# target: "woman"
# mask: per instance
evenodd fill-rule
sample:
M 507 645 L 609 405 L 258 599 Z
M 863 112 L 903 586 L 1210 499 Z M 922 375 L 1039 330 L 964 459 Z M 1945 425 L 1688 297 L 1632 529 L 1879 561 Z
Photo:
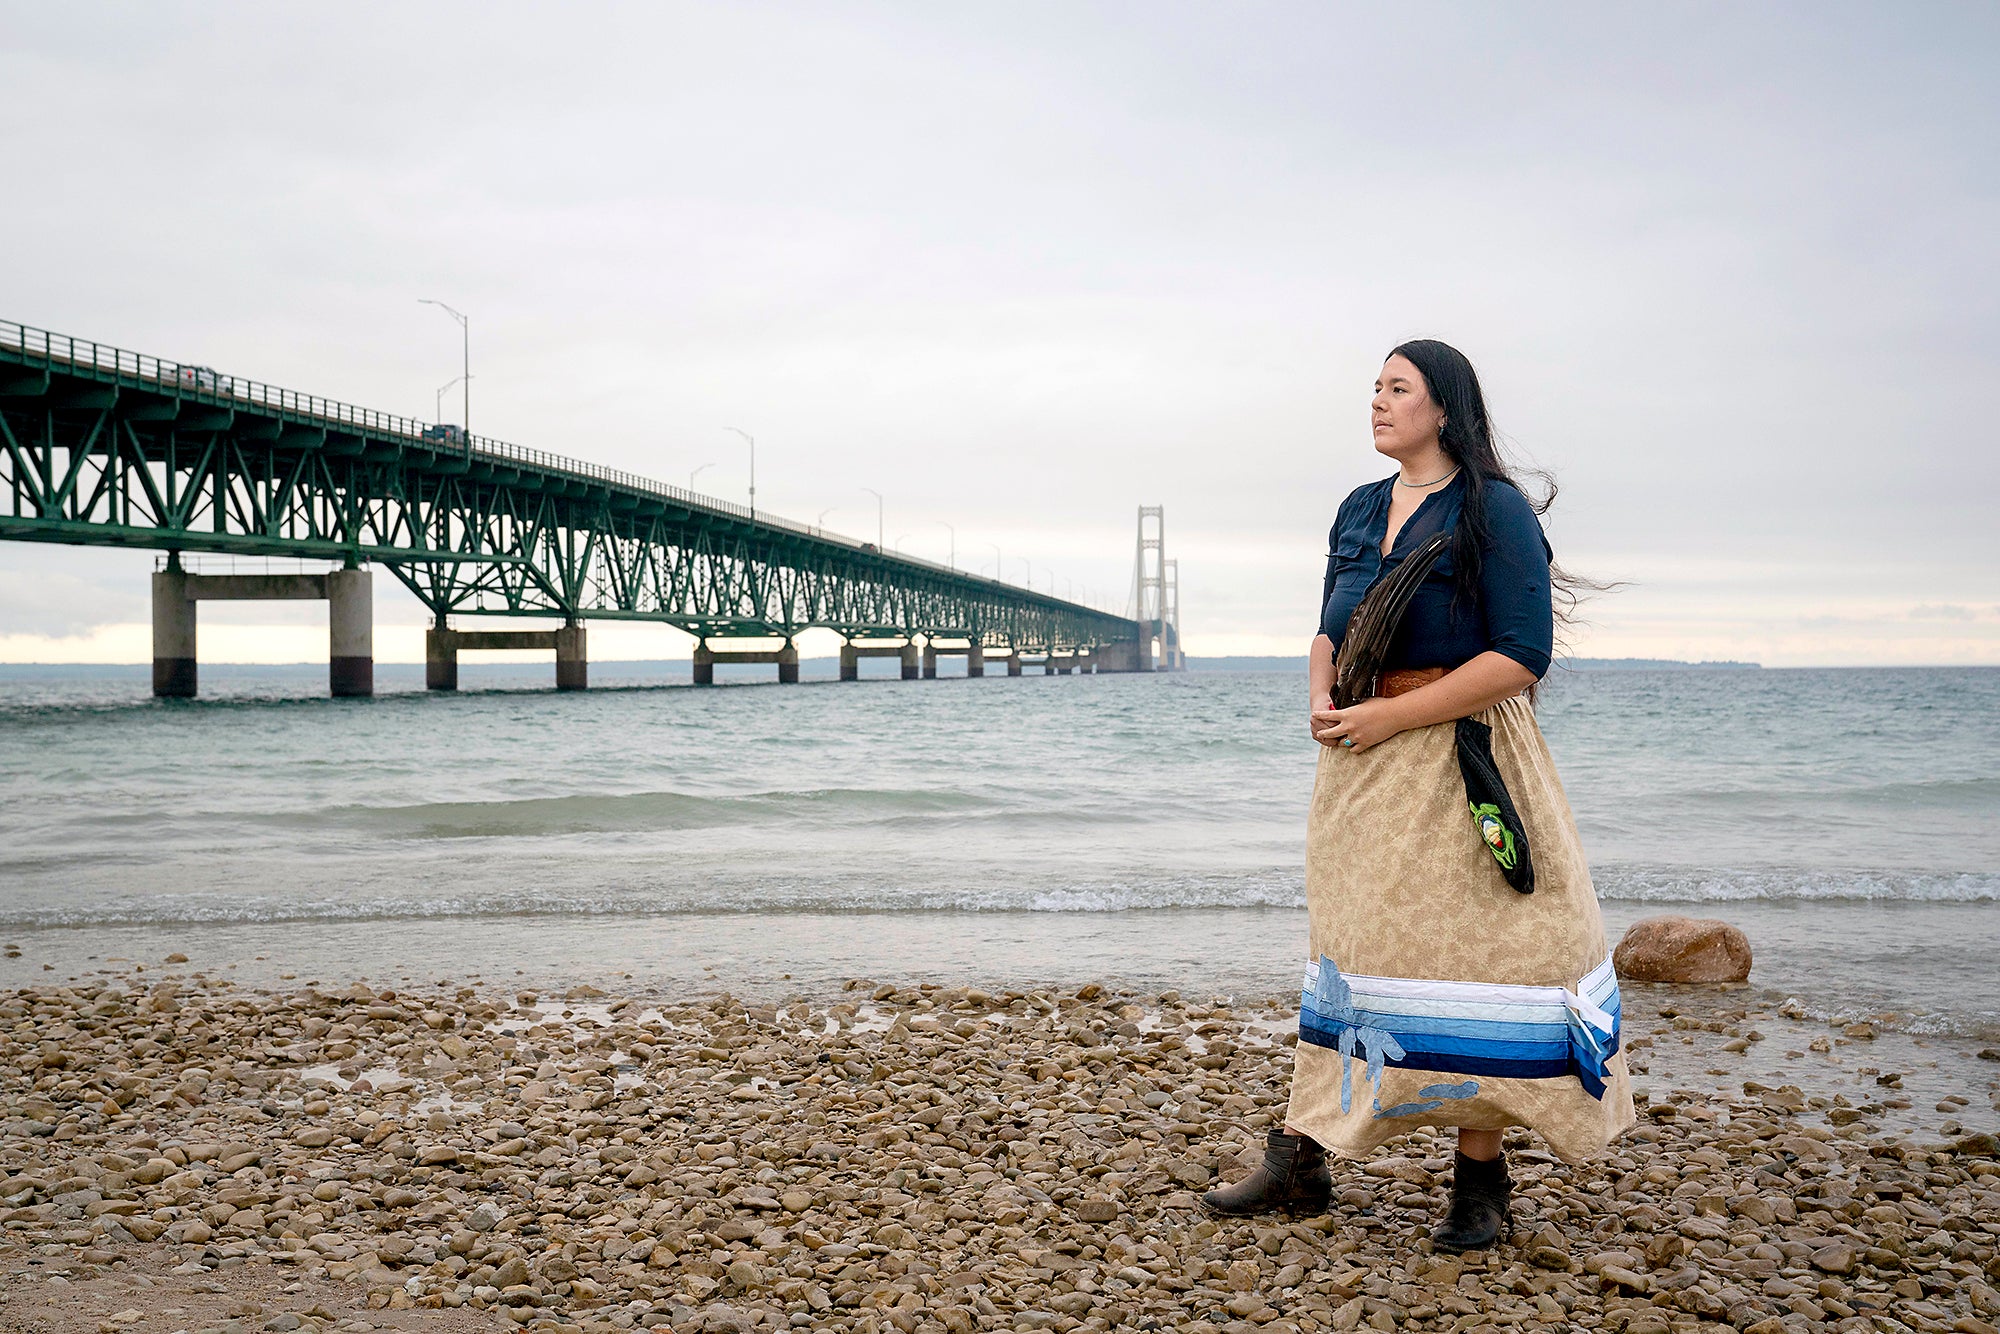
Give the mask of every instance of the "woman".
M 1593 1156 L 1635 1121 L 1627 1073 L 1618 1045 L 1618 997 L 1599 910 L 1573 819 L 1528 697 L 1552 661 L 1554 620 L 1552 581 L 1569 592 L 1577 582 L 1553 569 L 1537 513 L 1499 458 L 1476 373 L 1463 355 L 1440 341 L 1418 340 L 1394 349 L 1374 386 L 1374 447 L 1399 465 L 1398 475 L 1356 489 L 1341 506 L 1332 531 L 1321 626 L 1311 651 L 1309 729 L 1321 749 L 1309 822 L 1307 888 L 1311 937 L 1291 1100 L 1284 1126 L 1270 1132 L 1264 1164 L 1241 1183 L 1208 1193 L 1203 1202 L 1219 1214 L 1324 1210 L 1332 1189 L 1324 1150 L 1353 1159 L 1418 1126 L 1455 1126 L 1458 1140 L 1450 1212 L 1432 1237 L 1440 1250 L 1488 1247 L 1505 1231 L 1511 1184 L 1501 1152 L 1505 1127 L 1531 1126 L 1565 1162 Z M 1419 555 L 1435 559 L 1390 639 L 1375 697 L 1335 708 L 1335 656 L 1363 594 L 1439 533 L 1449 538 Z M 1460 753 L 1466 717 L 1490 726 L 1490 750 L 1533 871 L 1521 877 L 1491 804 L 1471 803 Z

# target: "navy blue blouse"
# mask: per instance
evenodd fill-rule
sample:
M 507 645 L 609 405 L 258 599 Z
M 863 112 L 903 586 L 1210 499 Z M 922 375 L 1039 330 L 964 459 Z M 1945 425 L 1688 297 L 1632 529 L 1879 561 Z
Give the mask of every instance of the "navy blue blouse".
M 1505 483 L 1488 483 L 1485 496 L 1490 542 L 1482 549 L 1477 604 L 1453 609 L 1454 557 L 1448 548 L 1418 589 L 1384 658 L 1384 669 L 1439 666 L 1453 669 L 1487 650 L 1502 652 L 1541 678 L 1552 664 L 1553 622 L 1549 566 L 1552 554 L 1533 509 L 1519 490 Z M 1402 527 L 1388 557 L 1381 556 L 1395 477 L 1356 488 L 1342 504 L 1330 534 L 1320 629 L 1338 650 L 1350 617 L 1370 587 L 1431 535 L 1454 527 L 1462 509 L 1465 482 L 1462 476 L 1426 497 Z

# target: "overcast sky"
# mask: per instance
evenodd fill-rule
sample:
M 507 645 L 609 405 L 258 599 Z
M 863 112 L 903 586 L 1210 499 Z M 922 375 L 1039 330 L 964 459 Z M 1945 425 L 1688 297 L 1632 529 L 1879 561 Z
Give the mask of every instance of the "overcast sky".
M 930 558 L 991 569 L 997 543 L 1011 576 L 1122 607 L 1130 588 L 1135 506 L 1163 503 L 1193 653 L 1301 653 L 1314 627 L 1328 523 L 1348 490 L 1391 471 L 1369 445 L 1369 386 L 1387 348 L 1412 335 L 1446 338 L 1473 357 L 1516 457 L 1553 469 L 1563 485 L 1548 530 L 1568 566 L 1632 586 L 1593 604 L 1577 652 L 1808 664 L 2000 662 L 2000 471 L 1991 395 L 2000 358 L 2000 7 L 1985 5 L 1130 4 L 122 5 L 0 2 L 6 207 L 0 209 L 0 317 L 429 419 L 437 388 L 459 372 L 459 330 L 423 296 L 470 313 L 476 431 L 681 483 L 740 500 L 749 479 L 738 426 L 756 435 L 759 505 L 872 539 L 876 488 L 886 495 L 885 538 Z M 0 543 L 0 661 L 145 661 L 149 554 Z M 325 654 L 322 608 L 225 604 L 202 609 L 205 660 L 316 660 Z M 377 578 L 378 658 L 420 658 L 420 610 L 385 574 Z M 594 658 L 686 655 L 676 631 L 599 623 Z

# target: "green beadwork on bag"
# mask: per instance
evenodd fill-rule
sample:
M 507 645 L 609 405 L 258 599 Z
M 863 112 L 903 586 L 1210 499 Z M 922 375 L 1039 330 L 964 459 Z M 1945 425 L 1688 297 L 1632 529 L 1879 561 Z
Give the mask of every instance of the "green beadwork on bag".
M 1514 836 L 1503 823 L 1499 806 L 1491 803 L 1477 804 L 1468 803 L 1469 811 L 1483 841 L 1503 870 L 1513 870 L 1517 863 L 1518 857 Z

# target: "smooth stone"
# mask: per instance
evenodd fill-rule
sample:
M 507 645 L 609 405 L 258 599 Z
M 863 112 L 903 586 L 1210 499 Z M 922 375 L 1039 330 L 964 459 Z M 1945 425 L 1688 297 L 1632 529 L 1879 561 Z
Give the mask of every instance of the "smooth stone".
M 1718 919 L 1700 919 L 1668 914 L 1639 919 L 1628 928 L 1613 954 L 1617 975 L 1637 981 L 1669 983 L 1735 983 L 1747 981 L 1752 965 L 1752 950 L 1742 930 Z

